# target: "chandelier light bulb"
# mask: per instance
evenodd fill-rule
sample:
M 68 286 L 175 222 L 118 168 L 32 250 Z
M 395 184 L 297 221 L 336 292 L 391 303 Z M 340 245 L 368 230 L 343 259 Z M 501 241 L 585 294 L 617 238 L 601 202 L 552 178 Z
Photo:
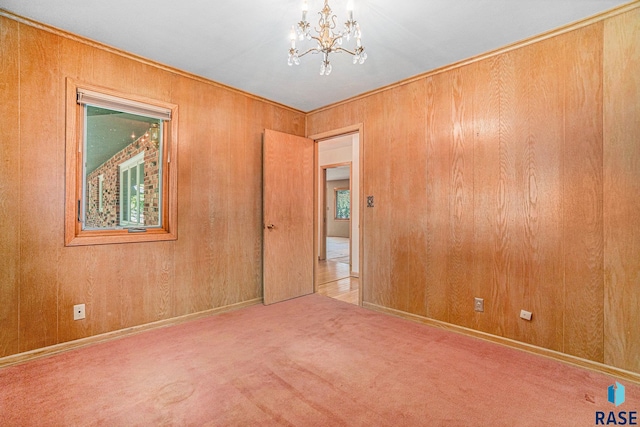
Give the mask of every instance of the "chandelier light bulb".
M 295 49 L 295 45 L 296 35 L 294 27 L 292 25 L 289 36 L 290 42 L 290 46 L 293 51 Z

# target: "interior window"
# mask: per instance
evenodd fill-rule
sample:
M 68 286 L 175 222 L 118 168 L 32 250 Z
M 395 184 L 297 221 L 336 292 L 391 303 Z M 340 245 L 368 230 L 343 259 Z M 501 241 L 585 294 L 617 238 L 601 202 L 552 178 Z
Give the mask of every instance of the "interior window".
M 123 227 L 159 227 L 161 223 L 161 206 L 162 183 L 160 179 L 162 168 L 154 166 L 161 165 L 162 139 L 161 120 L 85 104 L 85 132 L 84 141 L 86 157 L 84 165 L 84 175 L 88 188 L 96 188 L 98 191 L 88 191 L 85 199 L 83 229 L 105 229 Z M 145 174 L 145 163 L 150 165 Z M 145 198 L 145 187 L 148 194 Z
M 346 220 L 350 219 L 350 189 L 335 189 L 335 220 Z
M 174 118 L 176 107 L 162 103 L 147 102 L 114 95 L 112 91 L 98 91 L 79 86 L 75 86 L 74 115 L 67 111 L 73 133 L 67 128 L 67 137 L 76 139 L 73 144 L 78 150 L 73 153 L 68 153 L 67 176 L 73 175 L 76 179 L 72 190 L 67 182 L 67 190 L 75 193 L 73 218 L 69 219 L 71 210 L 68 196 L 65 238 L 67 244 L 85 244 L 174 239 L 175 235 L 173 216 L 176 215 L 174 189 L 170 189 L 171 175 L 175 168 L 169 168 L 172 152 L 175 158 L 176 149 L 169 144 L 176 133 Z M 77 157 L 75 162 L 69 161 L 70 157 Z M 71 170 L 75 163 L 77 170 Z M 74 224 L 72 233 L 71 226 L 72 219 Z

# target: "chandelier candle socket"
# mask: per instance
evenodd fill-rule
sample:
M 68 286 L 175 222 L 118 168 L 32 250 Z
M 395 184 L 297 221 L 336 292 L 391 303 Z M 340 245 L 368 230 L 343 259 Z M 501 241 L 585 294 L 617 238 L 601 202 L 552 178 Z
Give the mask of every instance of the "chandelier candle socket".
M 332 68 L 329 58 L 330 53 L 345 52 L 353 56 L 353 64 L 363 64 L 368 57 L 361 42 L 361 31 L 358 22 L 353 19 L 353 5 L 351 0 L 347 4 L 348 19 L 342 32 L 335 32 L 337 15 L 333 15 L 327 0 L 325 0 L 323 9 L 318 13 L 319 17 L 318 25 L 315 29 L 316 35 L 311 35 L 311 26 L 307 21 L 308 5 L 307 0 L 304 0 L 302 8 L 302 20 L 296 25 L 292 26 L 290 33 L 290 45 L 288 61 L 289 66 L 300 64 L 299 58 L 311 53 L 323 53 L 323 60 L 320 70 L 320 75 L 330 75 Z M 296 34 L 299 41 L 315 39 L 316 46 L 308 49 L 301 54 L 296 47 Z M 348 42 L 353 36 L 356 40 L 356 46 L 353 51 L 342 47 L 344 36 Z

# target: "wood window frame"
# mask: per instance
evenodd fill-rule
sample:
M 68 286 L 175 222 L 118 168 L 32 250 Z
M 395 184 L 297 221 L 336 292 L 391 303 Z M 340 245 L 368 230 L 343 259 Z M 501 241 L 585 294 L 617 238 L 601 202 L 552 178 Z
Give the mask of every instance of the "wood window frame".
M 177 231 L 177 167 L 178 105 L 140 96 L 136 96 L 115 90 L 94 85 L 67 78 L 66 83 L 66 119 L 65 186 L 65 246 L 74 246 L 162 241 L 176 240 L 178 236 Z M 160 226 L 146 229 L 142 232 L 133 232 L 127 229 L 83 230 L 78 207 L 83 201 L 83 158 L 84 152 L 83 107 L 77 103 L 77 92 L 79 88 L 123 99 L 161 107 L 171 110 L 171 120 L 163 123 L 164 142 L 162 152 L 163 171 L 162 178 L 162 213 Z

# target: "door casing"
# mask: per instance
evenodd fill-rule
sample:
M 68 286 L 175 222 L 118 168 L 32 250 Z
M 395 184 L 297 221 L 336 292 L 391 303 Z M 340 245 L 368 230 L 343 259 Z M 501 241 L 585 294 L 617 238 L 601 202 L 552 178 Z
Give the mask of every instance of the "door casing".
M 359 281 L 359 305 L 362 306 L 364 297 L 364 291 L 366 284 L 366 276 L 363 270 L 365 253 L 364 252 L 364 234 L 365 236 L 364 209 L 365 202 L 364 191 L 365 178 L 363 173 L 365 160 L 364 145 L 364 141 L 365 135 L 363 123 L 359 123 L 353 125 L 316 134 L 309 135 L 308 138 L 314 140 L 314 175 L 317 181 L 318 162 L 318 142 L 329 139 L 341 136 L 358 133 L 359 135 L 359 195 L 359 237 L 357 242 L 359 249 L 358 271 Z M 318 251 L 317 232 L 318 228 L 317 220 L 318 186 L 317 182 L 314 185 L 314 210 L 316 213 L 314 216 L 314 252 L 313 256 L 314 264 L 314 271 L 317 271 L 318 265 Z M 315 274 L 314 276 L 314 292 L 316 291 Z

